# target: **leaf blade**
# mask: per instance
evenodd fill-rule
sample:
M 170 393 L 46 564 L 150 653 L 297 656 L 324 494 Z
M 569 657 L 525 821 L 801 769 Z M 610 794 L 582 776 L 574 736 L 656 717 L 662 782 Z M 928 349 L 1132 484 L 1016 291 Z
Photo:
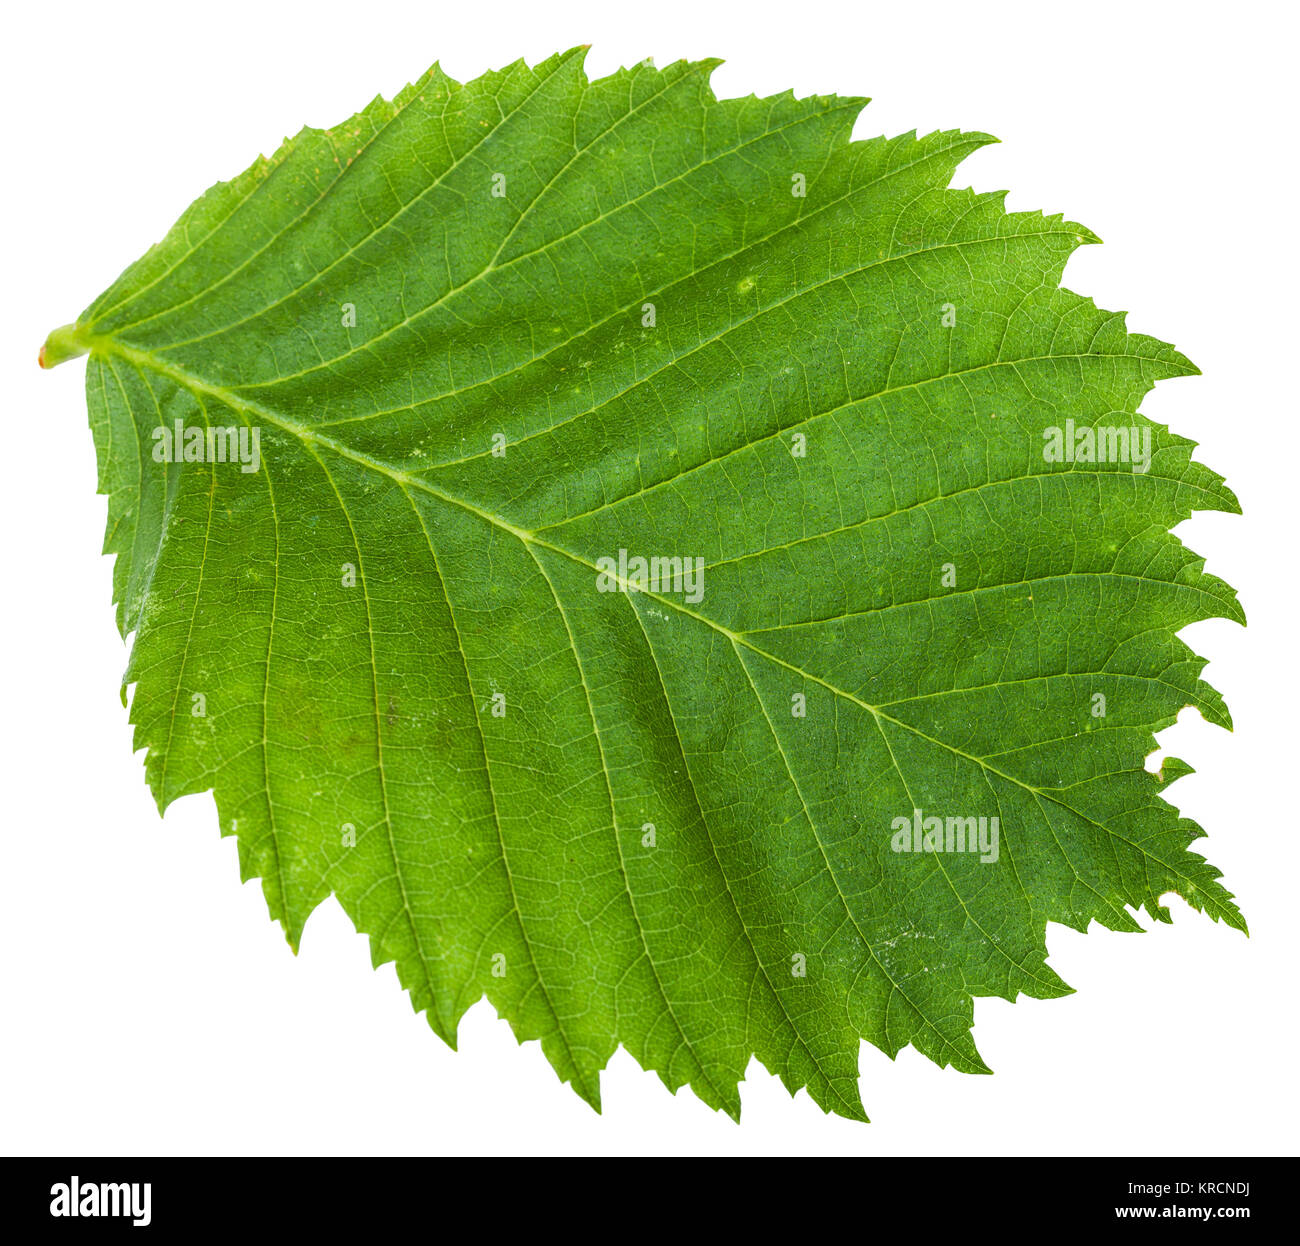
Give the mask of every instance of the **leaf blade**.
M 122 631 L 134 631 L 132 718 L 158 804 L 207 788 L 294 947 L 314 905 L 333 893 L 445 1040 L 482 993 L 597 1108 L 600 1070 L 620 1042 L 665 1081 L 735 1115 L 749 1054 L 828 1110 L 865 1120 L 855 1081 L 858 1039 L 987 1072 L 970 1036 L 975 995 L 1054 997 L 1070 990 L 1046 964 L 1045 922 L 1139 929 L 1128 910 L 1172 890 L 1232 926 L 1245 923 L 1141 760 L 1183 703 L 1230 725 L 1177 629 L 1202 617 L 1242 618 L 1233 593 L 1168 532 L 1195 508 L 1239 509 L 1219 477 L 1191 460 L 1191 444 L 1142 420 L 1137 405 L 1156 380 L 1196 371 L 1181 354 L 1057 286 L 1069 254 L 1095 236 L 1061 217 L 1006 213 L 999 197 L 947 189 L 958 161 L 990 138 L 953 132 L 848 143 L 860 100 L 714 100 L 706 82 L 715 62 L 628 71 L 588 84 L 577 51 L 458 86 L 438 71 L 330 132 L 309 131 L 193 205 L 173 232 L 94 303 L 80 322 Z M 886 852 L 893 814 L 994 810 L 1004 830 L 1002 865 Z M 1034 462 L 1044 421 L 1066 415 L 1090 426 L 1116 414 L 1154 439 L 1148 472 Z M 150 432 L 176 418 L 210 429 L 231 418 L 263 435 L 261 471 L 147 461 Z M 704 606 L 663 591 L 596 593 L 602 559 L 621 550 L 700 555 L 708 588 Z M 1120 722 L 1089 722 L 1088 701 L 1100 690 Z M 960 587 L 936 588 L 945 565 L 961 569 Z M 213 709 L 195 720 L 185 705 L 196 691 Z

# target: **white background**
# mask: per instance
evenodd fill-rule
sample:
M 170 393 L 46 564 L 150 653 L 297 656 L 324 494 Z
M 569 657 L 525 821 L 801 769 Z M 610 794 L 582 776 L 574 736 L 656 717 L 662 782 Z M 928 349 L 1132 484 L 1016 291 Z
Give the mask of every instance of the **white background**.
M 1295 530 L 1297 517 L 1294 25 L 1285 5 L 1112 4 L 672 3 L 241 4 L 14 5 L 5 18 L 3 392 L 5 822 L 0 860 L 0 1150 L 10 1153 L 318 1153 L 1293 1154 L 1297 1026 Z M 1200 458 L 1229 478 L 1246 516 L 1198 515 L 1178 533 L 1240 591 L 1250 629 L 1215 620 L 1187 630 L 1238 724 L 1231 735 L 1186 712 L 1160 743 L 1198 768 L 1170 798 L 1211 832 L 1203 847 L 1248 915 L 1250 940 L 1172 901 L 1174 924 L 1143 935 L 1048 928 L 1051 964 L 1079 993 L 1058 1002 L 977 1000 L 975 1035 L 994 1077 L 942 1071 L 908 1048 L 895 1063 L 864 1044 L 860 1069 L 871 1126 L 830 1118 L 751 1063 L 740 1127 L 682 1092 L 675 1098 L 620 1050 L 604 1077 L 604 1116 L 593 1114 L 483 1002 L 468 1014 L 453 1054 L 414 1016 L 390 966 L 372 972 L 366 944 L 331 900 L 312 917 L 296 960 L 267 916 L 258 884 L 239 885 L 234 841 L 219 839 L 211 795 L 187 798 L 158 819 L 117 693 L 126 653 L 116 630 L 80 361 L 42 374 L 35 353 L 48 329 L 71 320 L 211 182 L 232 176 L 304 124 L 329 125 L 416 77 L 436 58 L 457 79 L 587 42 L 593 77 L 639 59 L 728 58 L 712 80 L 717 95 L 832 92 L 873 96 L 857 135 L 957 127 L 990 131 L 1004 141 L 969 158 L 954 184 L 1010 191 L 1009 208 L 1066 212 L 1107 239 L 1072 258 L 1065 283 L 1190 354 L 1206 375 L 1161 385 L 1143 410 L 1201 443 Z

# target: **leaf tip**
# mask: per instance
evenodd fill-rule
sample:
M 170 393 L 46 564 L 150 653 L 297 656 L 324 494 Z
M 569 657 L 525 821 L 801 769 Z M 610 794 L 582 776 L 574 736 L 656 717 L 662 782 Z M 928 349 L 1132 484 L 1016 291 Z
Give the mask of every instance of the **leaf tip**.
M 585 1103 L 598 1115 L 603 1115 L 600 1086 L 598 1077 L 590 1080 L 576 1073 L 569 1081 L 571 1087 L 581 1100 Z

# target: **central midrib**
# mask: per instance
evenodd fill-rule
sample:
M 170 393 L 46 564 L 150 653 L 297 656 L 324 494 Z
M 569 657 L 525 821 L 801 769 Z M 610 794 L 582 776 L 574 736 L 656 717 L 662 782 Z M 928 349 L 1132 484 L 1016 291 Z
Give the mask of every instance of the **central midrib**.
M 1214 901 L 1198 885 L 1171 862 L 1151 855 L 1143 846 L 1108 825 L 1100 823 L 1060 798 L 1052 789 L 1038 787 L 990 764 L 987 760 L 930 735 L 857 696 L 751 642 L 744 633 L 737 632 L 671 598 L 628 583 L 616 573 L 610 573 L 576 551 L 550 541 L 468 501 L 308 427 L 162 359 L 150 351 L 127 344 L 109 335 L 95 335 L 88 340 L 91 354 L 117 355 L 136 367 L 151 370 L 193 393 L 209 396 L 233 410 L 251 414 L 308 444 L 319 446 L 387 478 L 404 488 L 413 488 L 454 506 L 515 537 L 527 546 L 547 549 L 599 574 L 608 574 L 624 592 L 637 592 L 711 628 L 730 641 L 853 704 L 871 714 L 878 724 L 887 721 L 915 736 L 937 746 L 1042 799 L 1046 799 L 1137 850 L 1142 856 L 1177 874 L 1206 904 Z

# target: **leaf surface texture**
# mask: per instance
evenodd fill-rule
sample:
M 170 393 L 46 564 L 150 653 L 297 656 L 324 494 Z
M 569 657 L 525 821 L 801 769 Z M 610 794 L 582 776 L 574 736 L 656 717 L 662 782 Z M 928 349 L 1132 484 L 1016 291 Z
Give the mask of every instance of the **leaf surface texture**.
M 1201 832 L 1159 795 L 1185 764 L 1145 771 L 1154 736 L 1187 704 L 1226 727 L 1228 712 L 1177 631 L 1197 619 L 1241 616 L 1233 593 L 1169 532 L 1195 509 L 1237 510 L 1236 499 L 1181 438 L 1137 413 L 1154 382 L 1196 371 L 1181 354 L 1059 285 L 1068 256 L 1094 235 L 1059 216 L 1006 212 L 1000 196 L 949 188 L 957 164 L 990 137 L 957 131 L 850 142 L 861 99 L 714 99 L 708 63 L 635 68 L 589 82 L 580 50 L 458 84 L 438 70 L 329 131 L 306 130 L 233 181 L 212 188 L 64 334 L 83 349 L 121 630 L 131 635 L 131 716 L 158 805 L 211 788 L 226 832 L 295 946 L 312 909 L 333 893 L 444 1040 L 482 995 L 594 1106 L 601 1069 L 620 1042 L 643 1066 L 734 1115 L 750 1055 L 826 1109 L 859 1119 L 859 1039 L 894 1055 L 906 1044 L 969 1073 L 986 1069 L 971 1037 L 973 997 L 1059 996 L 1069 989 L 1046 964 L 1045 923 L 1137 930 L 1136 907 L 1164 920 L 1163 892 L 1242 928 L 1217 872 L 1187 847 Z M 914 813 L 999 818 L 999 856 L 893 851 L 894 820 Z M 260 470 L 223 462 L 155 462 L 155 428 L 258 429 Z M 1150 464 L 1045 460 L 1045 428 L 1149 429 Z M 703 590 L 598 591 L 601 559 L 700 558 Z

